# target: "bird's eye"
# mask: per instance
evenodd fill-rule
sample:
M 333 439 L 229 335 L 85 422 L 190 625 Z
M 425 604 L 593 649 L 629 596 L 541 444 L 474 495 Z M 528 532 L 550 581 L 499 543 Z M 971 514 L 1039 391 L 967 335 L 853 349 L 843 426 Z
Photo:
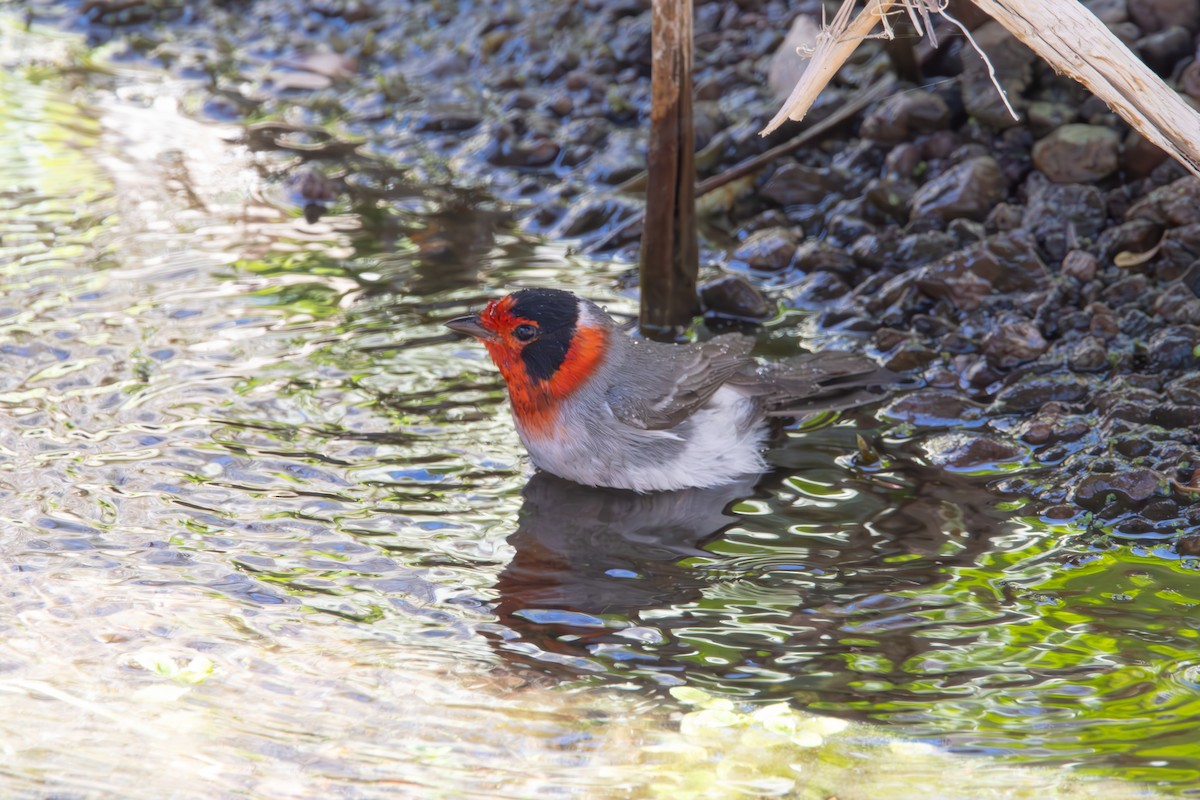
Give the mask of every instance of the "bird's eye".
M 536 337 L 538 333 L 538 329 L 534 326 L 529 324 L 521 324 L 513 329 L 513 335 L 520 341 L 529 341 Z

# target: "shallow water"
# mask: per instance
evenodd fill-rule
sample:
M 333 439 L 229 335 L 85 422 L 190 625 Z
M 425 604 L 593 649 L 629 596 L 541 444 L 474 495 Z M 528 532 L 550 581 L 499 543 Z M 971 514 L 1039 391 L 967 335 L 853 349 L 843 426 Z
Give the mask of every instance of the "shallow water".
M 632 314 L 634 304 L 613 289 L 623 266 L 574 258 L 564 246 L 515 235 L 503 213 L 467 195 L 401 186 L 389 197 L 358 198 L 312 225 L 253 196 L 252 158 L 229 131 L 188 121 L 176 108 L 183 89 L 128 71 L 72 89 L 78 78 L 48 68 L 4 70 L 0 83 L 0 263 L 4 278 L 0 307 L 0 508 L 6 606 L 0 649 L 2 779 L 9 796 L 502 797 L 726 797 L 770 794 L 754 773 L 716 774 L 729 743 L 704 740 L 703 756 L 645 754 L 682 732 L 669 689 L 683 685 L 752 703 L 772 700 L 884 726 L 860 728 L 805 769 L 821 778 L 783 788 L 800 796 L 929 797 L 932 777 L 957 768 L 982 798 L 1049 786 L 1048 772 L 988 772 L 998 759 L 941 760 L 936 749 L 892 752 L 903 765 L 892 783 L 873 773 L 885 733 L 1022 763 L 1074 764 L 1080 772 L 1190 787 L 1198 781 L 1195 563 L 1158 550 L 1107 549 L 1076 523 L 1035 520 L 984 488 L 991 475 L 961 475 L 924 465 L 919 442 L 938 429 L 897 428 L 869 417 L 819 420 L 788 431 L 763 484 L 662 497 L 588 490 L 528 472 L 504 405 L 502 387 L 480 348 L 444 332 L 439 323 L 511 286 L 555 283 Z M 5 66 L 37 64 L 68 45 L 5 32 Z M 764 334 L 764 352 L 794 347 L 795 330 L 780 324 Z M 879 464 L 858 454 L 856 430 L 882 443 Z M 695 776 L 696 795 L 670 781 Z

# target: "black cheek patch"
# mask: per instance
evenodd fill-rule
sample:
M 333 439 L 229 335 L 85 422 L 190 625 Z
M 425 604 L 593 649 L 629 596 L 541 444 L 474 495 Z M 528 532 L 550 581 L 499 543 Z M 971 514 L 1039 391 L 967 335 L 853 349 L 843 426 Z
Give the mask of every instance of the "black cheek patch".
M 563 364 L 570 346 L 574 328 L 567 331 L 557 331 L 552 334 L 545 334 L 527 345 L 521 351 L 521 358 L 530 379 L 539 382 L 551 379 Z

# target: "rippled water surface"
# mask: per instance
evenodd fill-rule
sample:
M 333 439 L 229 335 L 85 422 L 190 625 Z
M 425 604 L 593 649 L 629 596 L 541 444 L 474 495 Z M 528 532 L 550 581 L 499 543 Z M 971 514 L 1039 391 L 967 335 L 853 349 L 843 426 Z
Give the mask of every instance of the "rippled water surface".
M 238 797 L 721 797 L 750 796 L 929 797 L 951 769 L 963 780 L 948 796 L 1071 796 L 1088 791 L 1062 771 L 988 771 L 1002 761 L 1076 766 L 1076 773 L 1164 782 L 1183 792 L 1200 783 L 1196 562 L 1153 547 L 1112 548 L 1080 520 L 1055 523 L 1021 516 L 1020 502 L 986 493 L 987 476 L 958 475 L 922 464 L 920 438 L 937 432 L 862 418 L 818 421 L 789 431 L 763 484 L 655 497 L 589 490 L 528 472 L 504 405 L 502 386 L 480 348 L 446 334 L 439 324 L 511 286 L 555 283 L 632 313 L 613 280 L 624 267 L 572 259 L 564 247 L 514 235 L 502 211 L 446 191 L 406 189 L 386 198 L 358 199 L 314 224 L 261 202 L 237 133 L 186 121 L 167 87 L 140 88 L 138 75 L 111 76 L 85 92 L 68 73 L 43 66 L 62 43 L 27 39 L 5 32 L 0 94 L 0 502 L 3 614 L 0 659 L 4 793 L 9 796 Z M 725 739 L 688 740 L 668 690 L 682 685 L 751 704 L 771 701 L 880 725 L 860 727 L 786 778 L 728 757 Z M 859 454 L 854 423 L 882 445 L 881 463 Z M 764 350 L 789 350 L 791 327 L 764 333 Z M 994 757 L 948 760 L 921 742 Z M 919 744 L 884 746 L 891 733 Z

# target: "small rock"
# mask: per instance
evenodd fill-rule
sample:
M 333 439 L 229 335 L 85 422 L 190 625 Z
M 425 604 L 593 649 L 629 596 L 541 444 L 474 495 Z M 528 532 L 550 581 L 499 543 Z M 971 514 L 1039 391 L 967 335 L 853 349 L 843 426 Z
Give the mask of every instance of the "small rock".
M 908 221 L 910 208 L 916 188 L 911 181 L 888 178 L 874 178 L 865 186 L 864 195 L 867 202 L 875 208 L 893 218 L 900 221 Z
M 1108 367 L 1107 350 L 1102 340 L 1092 336 L 1082 338 L 1072 349 L 1069 358 L 1069 365 L 1073 370 L 1083 372 L 1099 371 Z
M 1022 225 L 1023 211 L 1021 206 L 1010 203 L 999 203 L 989 212 L 984 222 L 985 230 L 990 233 L 1010 231 L 1018 228 Z
M 989 155 L 971 159 L 954 167 L 923 185 L 913 198 L 912 218 L 917 218 L 929 216 L 945 221 L 961 217 L 982 221 L 999 201 L 1007 195 L 1007 182 L 998 162 Z
M 860 136 L 879 142 L 893 144 L 908 140 L 915 135 L 947 128 L 950 118 L 950 111 L 946 103 L 940 96 L 924 90 L 913 90 L 893 95 L 872 110 L 863 121 L 860 130 Z
M 1181 25 L 1194 33 L 1200 26 L 1200 0 L 1128 0 L 1128 13 L 1131 20 L 1146 32 L 1156 32 L 1173 25 Z
M 1097 258 L 1084 250 L 1071 250 L 1064 258 L 1060 270 L 1062 274 L 1086 283 L 1094 278 L 1099 265 Z
M 1179 80 L 1180 89 L 1188 96 L 1194 99 L 1200 99 L 1200 60 L 1193 60 L 1183 71 Z
M 1049 346 L 1039 330 L 1032 322 L 1023 320 L 999 325 L 988 332 L 983 339 L 984 352 L 990 364 L 999 369 L 1009 369 L 1019 364 L 1035 360 L 1045 352 Z
M 773 305 L 759 289 L 740 276 L 728 275 L 706 283 L 698 288 L 703 307 L 708 311 L 723 317 L 756 321 L 764 320 L 772 316 L 775 310 Z
M 1111 262 L 1121 253 L 1141 254 L 1149 251 L 1158 245 L 1162 238 L 1164 230 L 1163 225 L 1149 219 L 1137 218 L 1103 230 L 1096 243 L 1096 250 L 1101 259 Z
M 851 289 L 843 279 L 834 273 L 821 271 L 804 275 L 795 286 L 788 290 L 786 303 L 789 307 L 807 309 L 817 309 L 825 307 L 830 301 L 846 295 Z
M 975 425 L 983 422 L 982 412 L 984 407 L 954 392 L 936 389 L 923 389 L 900 397 L 888 404 L 880 413 L 883 418 L 897 422 L 909 423 L 921 427 L 948 427 L 968 424 Z
M 1145 219 L 1169 227 L 1176 227 L 1200 222 L 1200 178 L 1188 176 L 1153 190 L 1130 208 L 1126 215 L 1127 221 L 1136 218 Z
M 636 213 L 629 202 L 610 197 L 606 198 L 581 199 L 571 204 L 566 214 L 550 231 L 548 235 L 555 239 L 577 238 L 604 228 L 617 219 Z
M 1099 511 L 1114 502 L 1126 508 L 1139 506 L 1161 491 L 1164 483 L 1161 475 L 1151 469 L 1130 469 L 1112 473 L 1095 472 L 1082 479 L 1074 491 L 1074 501 L 1088 510 Z
M 1144 297 L 1148 289 L 1149 283 L 1145 275 L 1137 274 L 1125 277 L 1113 283 L 1102 292 L 1102 298 L 1107 305 L 1112 308 L 1118 308 L 1124 305 L 1137 302 Z
M 1103 193 L 1095 186 L 1079 184 L 1063 184 L 1049 183 L 1043 178 L 1036 182 L 1031 175 L 1032 190 L 1023 216 L 1023 223 L 1052 260 L 1062 260 L 1068 251 L 1080 243 L 1093 241 L 1099 234 L 1107 220 L 1107 207 Z
M 1029 104 L 1026 112 L 1030 126 L 1035 135 L 1041 137 L 1066 124 L 1070 123 L 1076 116 L 1076 108 L 1069 104 L 1044 101 L 1035 101 Z
M 1070 124 L 1059 127 L 1034 145 L 1032 153 L 1034 165 L 1051 180 L 1060 183 L 1083 183 L 1096 181 L 1111 175 L 1119 166 L 1120 137 L 1115 131 L 1101 126 L 1077 124 Z
M 1073 403 L 1081 401 L 1092 392 L 1093 380 L 1082 376 L 1059 372 L 1045 375 L 1027 375 L 999 392 L 994 403 L 995 410 L 1004 413 L 1038 410 L 1048 402 Z
M 1159 74 L 1169 76 L 1176 63 L 1193 49 L 1192 37 L 1188 30 L 1180 25 L 1172 25 L 1162 30 L 1149 34 L 1136 42 L 1136 50 L 1144 63 Z
M 801 271 L 807 273 L 821 271 L 832 272 L 844 277 L 851 277 L 856 269 L 856 264 L 849 254 L 824 240 L 808 239 L 795 250 L 794 257 L 794 266 Z
M 951 470 L 970 471 L 994 469 L 1000 465 L 1024 460 L 1028 453 L 1026 448 L 1014 442 L 1003 440 L 996 437 L 965 433 L 950 433 L 933 437 L 922 443 L 922 448 L 931 463 Z
M 1200 357 L 1195 353 L 1200 344 L 1200 327 L 1189 325 L 1180 325 L 1163 329 L 1153 334 L 1147 344 L 1147 351 L 1151 367 L 1160 370 L 1197 369 L 1200 365 Z
M 1166 395 L 1175 403 L 1190 405 L 1200 405 L 1200 374 L 1189 374 L 1171 381 L 1165 387 Z
M 1200 300 L 1189 287 L 1176 283 L 1164 290 L 1155 301 L 1153 308 L 1153 313 L 1171 323 L 1200 324 Z
M 949 232 L 931 231 L 923 233 L 915 233 L 904 236 L 900 241 L 895 254 L 896 259 L 910 268 L 923 265 L 944 257 L 958 249 L 960 245 L 958 239 Z
M 765 183 L 760 193 L 764 197 L 784 206 L 803 204 L 818 204 L 831 195 L 837 195 L 846 185 L 846 177 L 825 169 L 815 169 L 792 162 L 781 165 Z
M 798 248 L 791 231 L 781 228 L 771 228 L 754 233 L 743 242 L 733 253 L 732 260 L 752 270 L 768 272 L 777 272 L 789 268 Z
M 1122 171 L 1130 178 L 1138 179 L 1147 177 L 1168 158 L 1167 153 L 1135 130 L 1130 130 L 1125 139 L 1122 148 Z

